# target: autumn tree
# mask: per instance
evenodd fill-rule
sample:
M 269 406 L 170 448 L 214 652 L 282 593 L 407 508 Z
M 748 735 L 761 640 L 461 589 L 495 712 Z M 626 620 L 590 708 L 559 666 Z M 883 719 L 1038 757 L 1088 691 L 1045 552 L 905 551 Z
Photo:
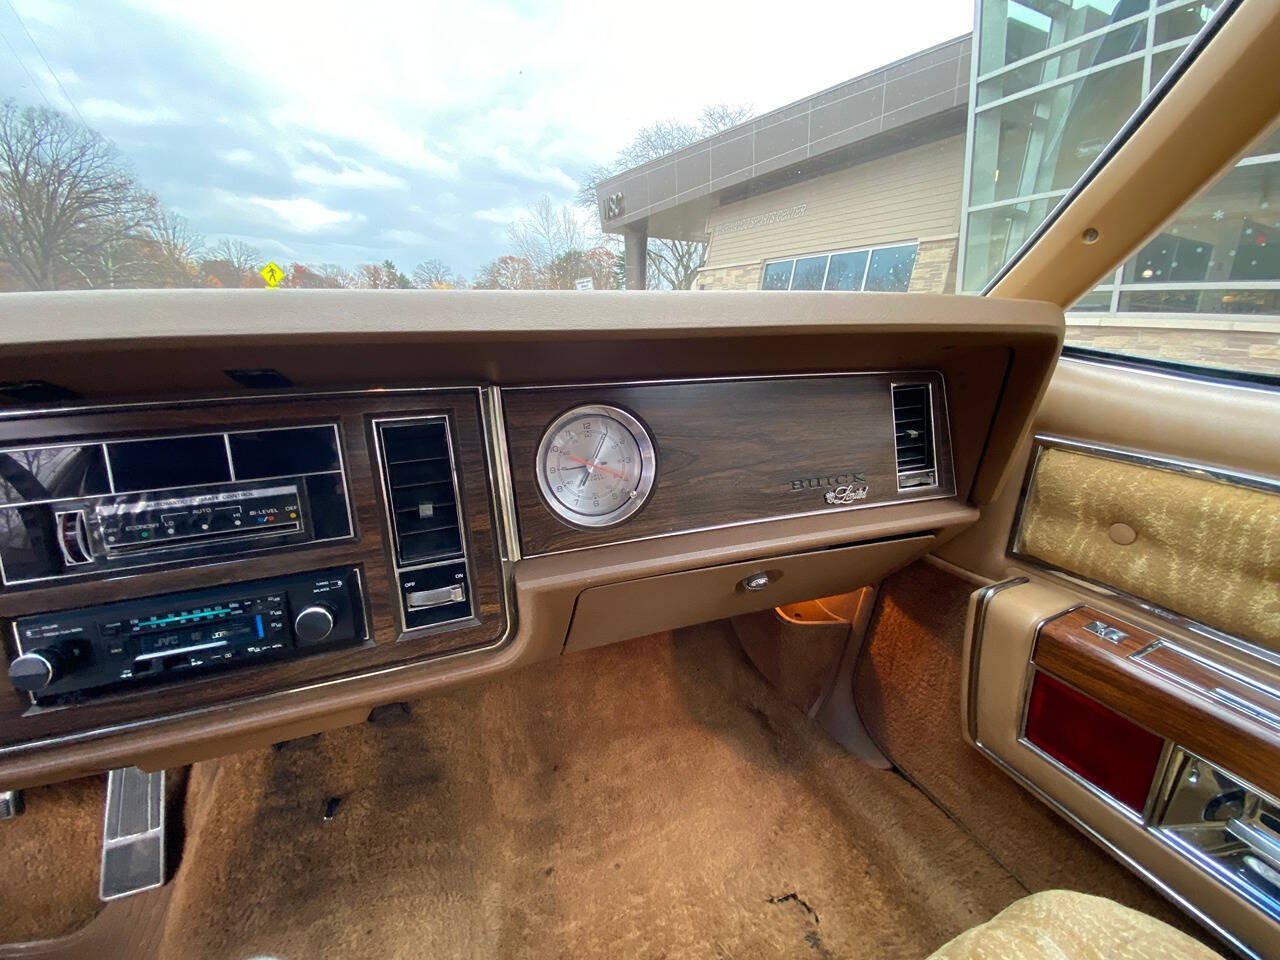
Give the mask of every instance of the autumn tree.
M 738 124 L 750 117 L 751 107 L 720 104 L 706 107 L 694 123 L 665 121 L 641 129 L 627 146 L 622 149 L 611 163 L 597 167 L 587 173 L 579 190 L 578 201 L 582 207 L 598 212 L 597 186 L 619 173 L 667 155 Z M 651 287 L 690 289 L 699 269 L 705 261 L 706 243 L 702 241 L 678 240 L 650 237 L 648 241 L 648 282 Z M 621 246 L 615 237 L 610 244 Z
M 380 263 L 365 263 L 358 266 L 356 271 L 357 285 L 363 288 L 380 289 L 409 289 L 412 284 L 409 278 L 399 270 L 391 260 L 387 259 Z
M 0 105 L 0 258 L 24 288 L 38 290 L 103 285 L 105 263 L 109 281 L 112 268 L 135 262 L 139 244 L 149 240 L 148 228 L 155 222 L 158 205 L 154 197 L 140 189 L 118 151 L 99 134 L 73 123 L 52 108 L 20 107 L 8 99 Z
M 596 246 L 586 250 L 576 249 L 568 251 L 555 259 L 549 267 L 546 285 L 552 289 L 575 289 L 577 280 L 590 278 L 594 290 L 619 289 L 617 266 L 618 256 L 605 246 Z
M 482 267 L 474 279 L 473 285 L 476 289 L 499 290 L 526 290 L 539 288 L 539 278 L 531 263 L 524 257 L 513 255 L 503 255 Z
M 318 268 L 295 262 L 290 267 L 279 286 L 284 288 L 299 289 L 335 289 L 351 285 L 343 283 L 345 271 L 336 268 L 340 273 L 335 275 L 332 271 L 326 271 L 324 267 L 331 267 L 335 265 L 324 265 Z

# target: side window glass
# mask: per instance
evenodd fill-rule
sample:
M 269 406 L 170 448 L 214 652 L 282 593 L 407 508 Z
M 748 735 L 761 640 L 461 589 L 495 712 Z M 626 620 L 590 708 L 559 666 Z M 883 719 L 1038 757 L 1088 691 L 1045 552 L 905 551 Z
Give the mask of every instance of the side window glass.
M 1180 363 L 1266 374 L 1280 374 L 1280 131 L 1274 131 L 1217 182 L 1189 201 L 1140 251 L 1068 310 L 1067 345 Z

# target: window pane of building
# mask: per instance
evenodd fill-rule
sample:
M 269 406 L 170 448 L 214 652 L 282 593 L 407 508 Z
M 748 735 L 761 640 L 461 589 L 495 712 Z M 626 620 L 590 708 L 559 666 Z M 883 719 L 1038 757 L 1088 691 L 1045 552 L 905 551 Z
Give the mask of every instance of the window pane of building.
M 824 289 L 829 290 L 846 290 L 855 291 L 861 289 L 869 254 L 866 250 L 857 252 L 838 254 L 831 257 Z
M 1070 308 L 1070 312 L 1089 313 L 1109 310 L 1113 293 L 1109 290 L 1095 290 L 1082 297 Z
M 1184 289 L 1122 289 L 1119 300 L 1120 313 L 1169 314 L 1280 314 L 1280 289 L 1237 289 L 1223 288 L 1207 289 L 1201 286 Z M 1272 372 L 1280 369 L 1280 357 L 1275 352 L 1280 341 L 1280 320 L 1271 324 L 1272 332 L 1265 342 L 1271 346 Z M 1214 324 L 1188 318 L 1184 323 L 1185 328 L 1208 331 L 1214 329 Z
M 974 213 L 968 217 L 965 252 L 963 286 L 965 290 L 980 290 L 1017 251 L 1030 233 L 1044 220 L 1057 197 L 1011 204 Z
M 1076 80 L 1019 98 L 975 115 L 973 168 L 971 176 L 970 201 L 973 205 L 1025 197 L 1055 190 L 1066 190 L 1081 176 L 1141 101 L 1143 65 L 1140 57 Z
M 1196 34 L 1210 18 L 1215 9 L 1221 5 L 1222 0 L 1207 0 L 1207 2 L 1196 2 L 1181 4 L 1156 16 L 1154 35 L 1154 43 L 1158 45 L 1177 39 L 1188 39 Z
M 979 73 L 987 73 L 1106 27 L 1147 10 L 1151 0 L 1072 0 L 1062 3 L 1044 4 L 1029 0 L 987 0 L 981 4 L 980 20 L 981 42 L 979 61 Z
M 1083 297 L 1068 313 L 1067 344 L 1188 364 L 1275 374 L 1280 372 L 1280 128 L 1276 129 L 1215 184 L 1190 201 L 1137 254 L 1105 282 L 1119 290 L 1098 289 Z
M 1183 44 L 1171 49 L 1152 54 L 1152 73 L 1153 83 L 1167 73 L 1187 45 Z
M 1065 48 L 1062 53 L 1040 57 L 1027 64 L 998 74 L 991 79 L 980 83 L 978 89 L 978 105 L 983 106 L 994 101 L 1067 78 L 1125 56 L 1141 49 L 1145 43 L 1147 20 L 1143 18 L 1111 31 Z
M 977 87 L 971 99 L 971 141 L 959 268 L 961 290 L 974 293 L 983 289 L 1093 162 L 1225 0 L 1080 0 L 1046 5 L 1032 0 L 979 0 Z
M 865 289 L 871 291 L 905 292 L 908 287 L 916 255 L 916 244 L 912 244 L 873 250 L 866 278 Z
M 790 286 L 791 275 L 794 264 L 792 260 L 771 262 L 765 265 L 762 289 L 767 290 L 787 290 Z
M 822 290 L 828 257 L 824 256 L 818 256 L 796 260 L 791 283 L 791 290 Z
M 1280 281 L 1280 162 L 1250 164 L 1234 168 L 1220 182 L 1193 201 L 1124 267 L 1123 283 L 1158 284 L 1177 282 L 1196 282 L 1202 285 L 1225 285 L 1232 281 Z

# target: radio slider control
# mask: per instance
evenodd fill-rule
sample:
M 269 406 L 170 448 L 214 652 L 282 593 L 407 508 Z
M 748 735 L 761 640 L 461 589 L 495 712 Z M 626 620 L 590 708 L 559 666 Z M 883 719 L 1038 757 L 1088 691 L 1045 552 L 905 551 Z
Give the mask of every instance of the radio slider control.
M 405 597 L 406 603 L 409 610 L 421 610 L 463 601 L 465 597 L 464 587 L 460 584 L 453 584 L 444 587 L 408 592 Z

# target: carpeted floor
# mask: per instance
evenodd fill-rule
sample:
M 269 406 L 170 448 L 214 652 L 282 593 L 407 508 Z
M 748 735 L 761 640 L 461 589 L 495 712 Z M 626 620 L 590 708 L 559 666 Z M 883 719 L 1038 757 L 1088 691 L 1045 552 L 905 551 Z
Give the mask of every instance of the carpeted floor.
M 923 795 L 897 774 L 869 769 L 838 747 L 767 687 L 747 662 L 722 623 L 593 650 L 380 714 L 372 722 L 298 743 L 195 766 L 188 793 L 188 843 L 173 893 L 161 955 L 166 960 L 468 958 L 574 957 L 682 958 L 833 957 L 919 958 L 1025 893 L 1025 889 Z
M 98 871 L 101 848 L 105 776 L 83 778 L 24 791 L 26 810 L 23 815 L 0 824 L 0 944 L 56 937 L 76 931 L 99 913 L 103 905 L 98 896 Z
M 887 756 L 988 850 L 1029 890 L 1069 889 L 1107 897 L 1151 915 L 1202 938 L 1205 932 L 964 742 L 960 726 L 961 657 L 971 585 L 924 562 L 918 562 L 889 578 L 882 587 L 877 612 L 855 676 L 855 697 L 862 719 Z

